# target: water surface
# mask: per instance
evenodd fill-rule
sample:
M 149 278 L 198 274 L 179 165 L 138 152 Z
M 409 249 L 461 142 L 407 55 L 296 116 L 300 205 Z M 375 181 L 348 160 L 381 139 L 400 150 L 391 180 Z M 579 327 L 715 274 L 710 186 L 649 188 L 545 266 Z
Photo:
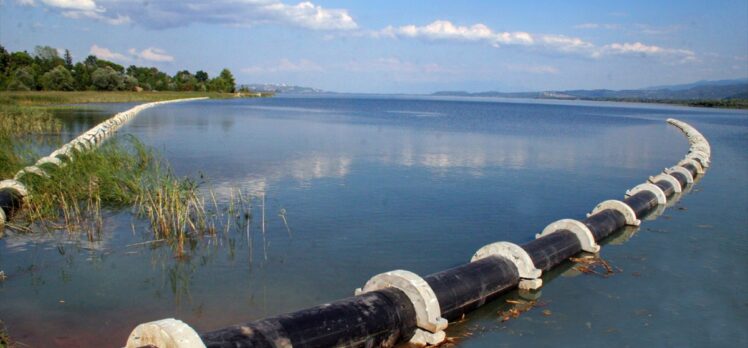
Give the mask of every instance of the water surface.
M 663 121 L 672 116 L 693 124 L 712 142 L 713 166 L 689 194 L 657 220 L 645 222 L 637 232 L 603 248 L 601 256 L 622 271 L 606 278 L 571 271 L 551 273 L 538 298 L 540 306 L 506 322 L 498 312 L 507 309 L 503 297 L 449 327 L 449 332 L 464 347 L 535 345 L 680 346 L 739 346 L 748 344 L 748 238 L 745 233 L 748 226 L 748 116 L 747 112 L 630 104 L 415 97 L 342 96 L 215 100 L 165 105 L 144 111 L 122 130 L 161 151 L 177 173 L 201 179 L 223 204 L 236 189 L 254 195 L 250 230 L 236 230 L 201 239 L 187 260 L 176 260 L 168 247 L 157 244 L 136 244 L 151 239 L 147 225 L 126 211 L 107 213 L 105 233 L 93 244 L 74 232 L 27 236 L 9 233 L 0 240 L 0 267 L 10 278 L 0 284 L 0 317 L 16 340 L 36 347 L 121 346 L 134 326 L 142 322 L 174 316 L 203 331 L 290 311 L 345 297 L 375 274 L 402 268 L 424 275 L 467 262 L 478 247 L 494 241 L 526 242 L 551 222 L 563 218 L 581 218 L 601 200 L 622 198 L 624 191 L 677 162 L 689 149 L 684 135 Z M 71 137 L 130 104 L 117 104 L 63 113 Z M 265 234 L 261 218 L 262 196 L 265 200 Z

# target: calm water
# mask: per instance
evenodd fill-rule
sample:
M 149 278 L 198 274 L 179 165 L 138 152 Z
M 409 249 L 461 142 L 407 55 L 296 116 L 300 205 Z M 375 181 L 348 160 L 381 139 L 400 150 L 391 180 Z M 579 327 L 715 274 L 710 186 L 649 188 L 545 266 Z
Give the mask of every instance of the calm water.
M 147 225 L 126 212 L 108 213 L 101 240 L 91 243 L 75 233 L 25 236 L 8 233 L 0 242 L 0 268 L 10 277 L 0 284 L 0 317 L 16 340 L 35 347 L 120 347 L 137 323 L 169 317 L 179 318 L 201 331 L 287 312 L 348 296 L 371 276 L 394 269 L 407 269 L 424 275 L 467 262 L 478 247 L 494 241 L 527 242 L 549 222 L 562 218 L 581 218 L 602 199 L 621 199 L 625 190 L 678 161 L 689 149 L 685 137 L 663 120 L 674 116 L 696 126 L 712 142 L 713 166 L 692 191 L 657 220 L 645 222 L 628 240 L 625 235 L 602 249 L 601 256 L 622 271 L 606 278 L 561 269 L 549 275 L 537 301 L 542 305 L 506 322 L 497 312 L 507 309 L 504 298 L 487 305 L 447 331 L 463 348 L 529 345 L 682 346 L 747 346 L 748 334 L 748 116 L 746 112 L 619 104 L 348 96 L 333 98 L 285 98 L 206 101 L 162 106 L 145 111 L 124 129 L 162 152 L 178 174 L 203 178 L 223 203 L 237 189 L 265 198 L 266 231 L 261 233 L 261 200 L 253 200 L 253 221 L 249 230 L 234 231 L 199 241 L 188 260 L 175 260 L 167 246 L 134 244 L 151 239 Z M 68 138 L 129 105 L 95 106 L 61 115 L 69 124 Z M 288 228 L 279 214 L 284 210 Z

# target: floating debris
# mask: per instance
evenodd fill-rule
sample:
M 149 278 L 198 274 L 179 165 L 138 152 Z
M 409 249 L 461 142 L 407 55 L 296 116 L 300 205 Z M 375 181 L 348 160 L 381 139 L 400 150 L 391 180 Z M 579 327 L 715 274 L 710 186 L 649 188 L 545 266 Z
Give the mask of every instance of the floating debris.
M 608 261 L 596 256 L 583 256 L 581 257 L 573 257 L 569 260 L 578 264 L 573 268 L 582 273 L 598 275 L 606 278 L 613 274 L 623 272 L 620 268 L 612 266 Z

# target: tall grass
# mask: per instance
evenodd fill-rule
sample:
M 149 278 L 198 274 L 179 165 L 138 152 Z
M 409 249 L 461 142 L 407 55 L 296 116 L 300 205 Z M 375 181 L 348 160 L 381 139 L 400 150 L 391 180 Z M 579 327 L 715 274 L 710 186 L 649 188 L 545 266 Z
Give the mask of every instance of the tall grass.
M 59 133 L 62 128 L 62 123 L 52 115 L 49 111 L 40 108 L 0 105 L 0 180 L 14 176 L 16 172 L 31 162 L 35 156 L 29 150 L 21 140 L 27 140 L 27 136 L 39 134 L 52 134 Z
M 211 199 L 208 204 L 198 182 L 191 179 L 176 176 L 167 164 L 134 137 L 127 137 L 122 139 L 113 138 L 95 151 L 78 152 L 73 155 L 73 159 L 60 168 L 50 164 L 43 166 L 48 178 L 26 173 L 21 179 L 30 191 L 26 206 L 15 218 L 11 227 L 26 232 L 64 230 L 73 233 L 82 233 L 91 241 L 95 241 L 103 231 L 104 225 L 103 212 L 131 209 L 136 218 L 144 218 L 149 222 L 154 240 L 165 240 L 172 248 L 177 257 L 185 257 L 188 253 L 186 246 L 202 236 L 215 235 L 221 226 L 226 234 L 233 227 L 248 229 L 251 217 L 251 199 L 238 191 L 232 191 L 227 205 L 218 203 L 210 190 L 206 193 Z

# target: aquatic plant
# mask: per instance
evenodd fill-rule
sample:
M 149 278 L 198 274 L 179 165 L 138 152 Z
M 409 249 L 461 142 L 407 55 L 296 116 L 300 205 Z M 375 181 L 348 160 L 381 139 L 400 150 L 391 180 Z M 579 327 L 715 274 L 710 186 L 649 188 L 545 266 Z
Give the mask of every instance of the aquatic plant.
M 55 133 L 59 133 L 62 127 L 61 122 L 57 119 L 48 111 L 40 108 L 0 105 L 0 178 L 7 178 L 11 177 L 19 170 L 30 163 L 35 157 L 28 147 L 21 140 L 30 135 Z

